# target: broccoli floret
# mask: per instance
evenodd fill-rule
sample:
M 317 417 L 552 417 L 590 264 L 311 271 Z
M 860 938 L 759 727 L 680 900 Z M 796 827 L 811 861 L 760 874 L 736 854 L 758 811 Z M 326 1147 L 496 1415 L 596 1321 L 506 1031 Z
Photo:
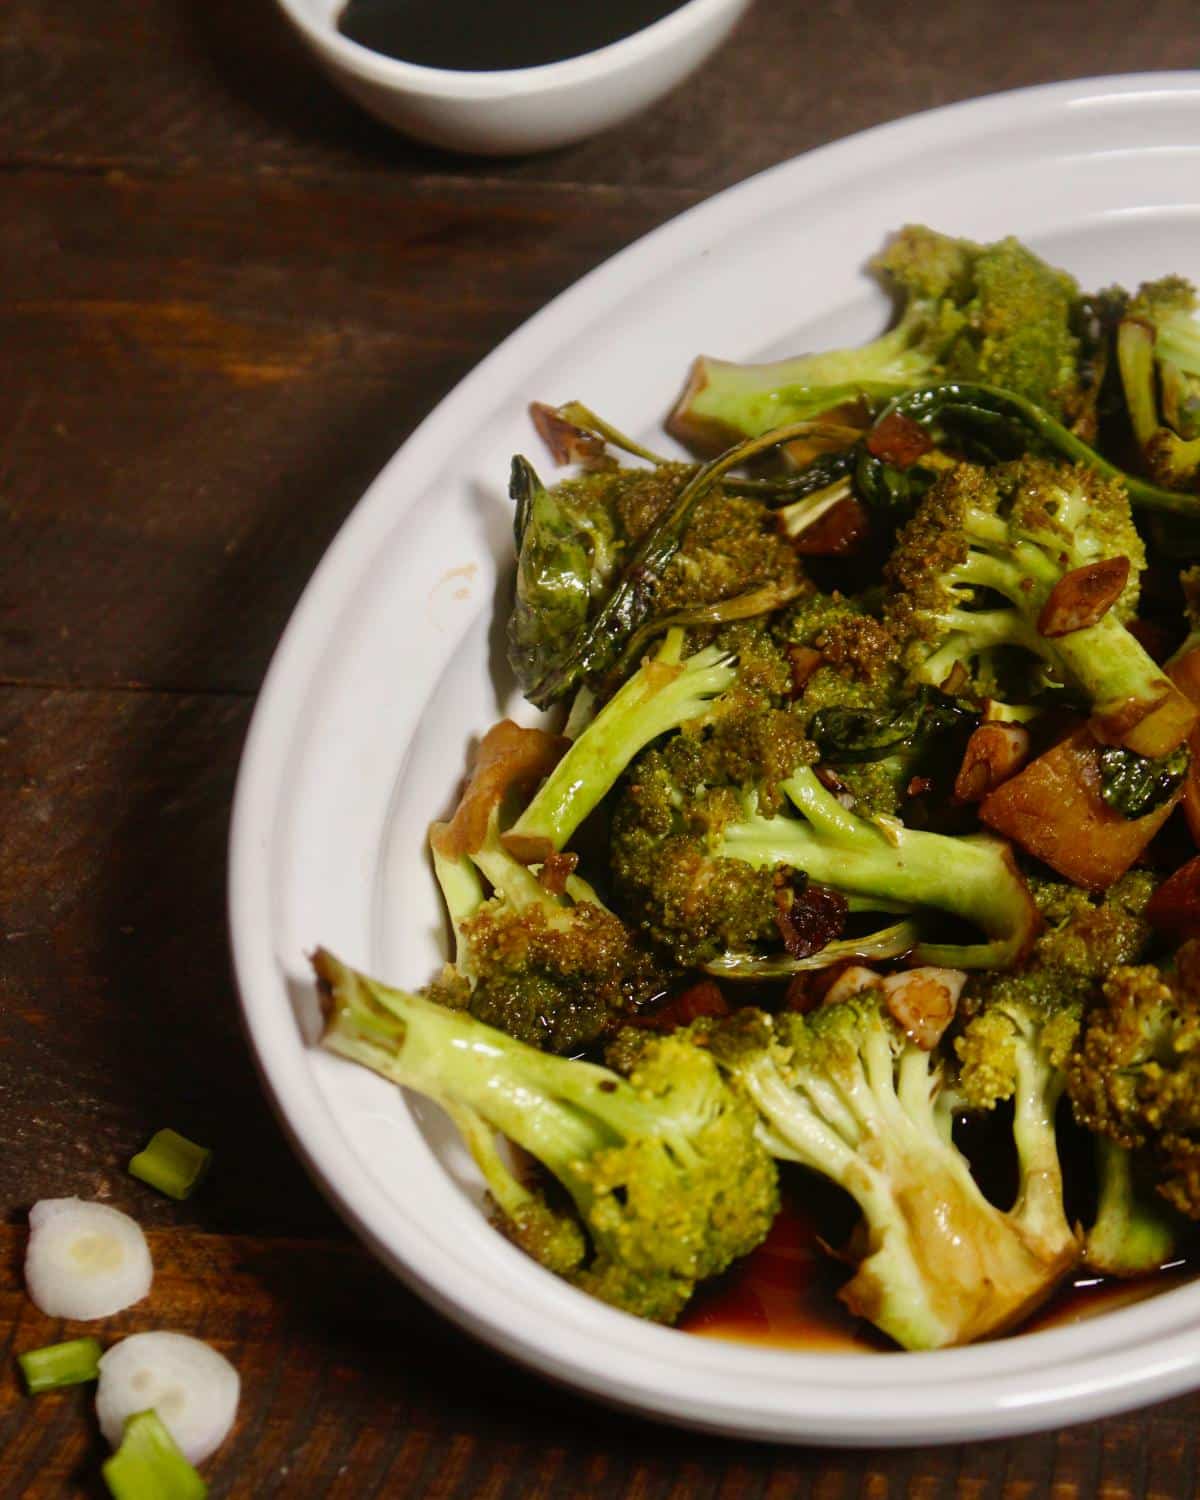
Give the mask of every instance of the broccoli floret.
M 1148 475 L 1166 488 L 1200 492 L 1200 307 L 1194 287 L 1181 277 L 1171 276 L 1142 286 L 1128 305 L 1117 332 L 1118 359 L 1128 416 Z
M 615 809 L 612 834 L 612 866 L 617 903 L 632 923 L 682 967 L 706 964 L 726 952 L 750 951 L 779 942 L 774 871 L 755 870 L 740 862 L 710 855 L 704 830 L 704 816 L 719 817 L 717 796 L 706 797 L 684 813 L 675 807 L 675 784 L 667 765 L 653 753 L 641 762 Z
M 895 818 L 868 819 L 846 808 L 814 775 L 810 745 L 778 786 L 785 799 L 781 808 L 765 795 L 761 756 L 756 777 L 722 775 L 720 743 L 709 730 L 705 736 L 681 736 L 640 761 L 629 777 L 613 816 L 612 860 L 619 908 L 682 962 L 714 968 L 714 972 L 752 974 L 754 952 L 787 941 L 790 908 L 817 889 L 841 898 L 844 911 L 942 913 L 981 929 L 989 941 L 970 944 L 922 941 L 915 950 L 929 962 L 964 967 L 1005 967 L 1019 960 L 1038 930 L 1037 912 L 1006 844 L 986 836 L 954 838 L 907 828 Z M 817 925 L 826 944 L 841 936 L 840 924 Z M 805 966 L 825 948 L 823 943 L 793 956 Z M 801 907 L 806 926 L 817 921 L 812 907 Z
M 715 711 L 710 701 L 734 687 L 739 678 L 732 655 L 715 645 L 683 657 L 684 633 L 678 628 L 671 630 L 653 658 L 644 662 L 581 732 L 505 836 L 505 846 L 534 863 L 549 851 L 563 849 L 576 829 L 609 792 L 627 766 L 652 740 Z
M 1116 968 L 1104 981 L 1100 999 L 1088 1009 L 1067 1066 L 1068 1088 L 1077 1119 L 1088 1129 L 1127 1149 L 1144 1153 L 1157 1191 L 1178 1211 L 1191 1219 L 1200 1219 L 1200 945 L 1188 941 L 1179 951 L 1172 969 L 1149 964 Z
M 607 791 L 625 763 L 647 741 L 701 712 L 710 697 L 728 685 L 733 675 L 719 651 L 701 652 L 682 665 L 660 658 L 646 664 L 559 760 L 563 742 L 504 720 L 483 738 L 472 779 L 451 822 L 433 825 L 429 836 L 435 869 L 455 931 L 456 955 L 433 990 L 443 1003 L 460 1007 L 530 1043 L 566 1053 L 588 1044 L 663 988 L 663 973 L 626 926 L 574 871 L 576 857 L 559 851 Z M 520 819 L 510 824 L 511 802 L 543 776 L 547 777 Z M 664 650 L 677 656 L 679 641 L 674 638 Z
M 914 951 L 924 962 L 962 968 L 1007 968 L 1021 959 L 1036 935 L 1040 919 L 1007 844 L 982 834 L 953 837 L 907 828 L 897 819 L 868 820 L 849 810 L 824 787 L 810 766 L 802 766 L 782 785 L 794 815 L 753 813 L 724 824 L 711 852 L 767 871 L 782 866 L 801 872 L 814 884 L 842 894 L 860 910 L 913 911 L 918 917 L 938 912 L 982 930 L 987 942 L 963 943 L 922 940 Z
M 1012 649 L 1036 658 L 1059 684 L 1077 692 L 1091 711 L 1093 728 L 1099 739 L 1148 756 L 1165 757 L 1185 739 L 1198 714 L 1122 622 L 1134 612 L 1144 553 L 1122 488 L 1087 469 L 1029 459 L 988 469 L 964 463 L 936 483 L 904 530 L 887 568 L 896 595 L 888 606 L 888 624 L 907 644 L 906 661 L 913 680 L 939 686 L 978 677 L 981 665 L 994 667 L 997 654 Z M 1064 596 L 1056 588 L 1076 570 L 1111 559 L 1128 560 L 1128 579 L 1120 595 L 1095 622 L 1060 630 L 1045 617 Z
M 1029 878 L 1030 889 L 1047 926 L 1035 943 L 1029 962 L 1030 969 L 1053 971 L 1064 985 L 1070 985 L 1082 998 L 1115 967 L 1139 960 L 1151 938 L 1151 928 L 1145 910 L 1158 885 L 1158 877 L 1150 870 L 1133 868 L 1097 896 L 1070 883 L 1041 876 Z
M 579 1287 L 635 1314 L 670 1323 L 678 1316 L 697 1282 L 717 1274 L 762 1241 L 778 1209 L 777 1175 L 772 1159 L 756 1139 L 754 1112 L 728 1089 L 708 1052 L 677 1035 L 648 1042 L 629 1079 L 590 1062 L 549 1056 L 467 1016 L 371 980 L 322 950 L 313 957 L 325 1008 L 324 1046 L 440 1103 L 457 1123 L 491 1194 L 498 1223 L 523 1248 Z M 518 1180 L 496 1149 L 497 1136 L 531 1154 L 566 1197 L 562 1209 Z
M 1011 1213 L 1029 1238 L 1052 1247 L 1074 1237 L 1065 1212 L 1056 1114 L 1066 1083 L 1067 1064 L 1078 1035 L 1085 1003 L 1101 979 L 1114 967 L 1139 958 L 1151 935 L 1144 910 L 1157 882 L 1146 872 L 1134 871 L 1119 879 L 1099 898 L 1063 882 L 1041 879 L 1032 882 L 1033 895 L 1047 926 L 1035 942 L 1023 968 L 1015 973 L 971 976 L 962 997 L 961 1013 L 968 1018 L 954 1044 L 959 1063 L 956 1087 L 959 1103 L 968 1112 L 988 1112 L 1002 1101 L 1012 1100 L 1020 1192 Z
M 1070 275 L 1049 266 L 1012 238 L 982 246 L 915 225 L 902 230 L 872 265 L 903 302 L 898 324 L 880 337 L 860 347 L 805 355 L 764 364 L 741 364 L 702 357 L 695 361 L 686 387 L 666 425 L 676 437 L 701 449 L 716 449 L 784 423 L 822 415 L 857 400 L 874 405 L 911 387 L 946 378 L 981 380 L 1008 388 L 1069 419 L 1083 399 L 1079 369 L 1080 345 L 1073 326 L 1078 289 Z
M 494 822 L 465 848 L 460 830 L 433 833 L 435 863 L 463 948 L 452 974 L 470 979 L 469 1003 L 473 1013 L 526 1039 L 563 1051 L 593 1039 L 652 992 L 661 978 L 623 924 L 567 866 L 557 894 L 547 889 L 546 870 L 560 870 L 559 853 L 643 748 L 685 726 L 688 730 L 643 754 L 613 815 L 614 874 L 622 909 L 679 965 L 778 933 L 775 879 L 729 861 L 713 866 L 701 849 L 717 820 L 740 808 L 745 788 L 754 786 L 766 806 L 781 796 L 778 787 L 811 752 L 799 720 L 782 705 L 790 679 L 785 660 L 761 627 L 745 625 L 720 630 L 716 642 L 682 658 L 683 631 L 673 629 L 662 646 L 601 709 L 549 771 L 536 794 L 510 826 Z M 688 828 L 666 799 L 668 788 L 688 788 Z M 494 891 L 486 901 L 478 877 L 471 883 L 473 868 Z M 656 778 L 655 768 L 668 761 L 672 769 L 665 779 Z M 454 1004 L 455 990 L 443 983 L 441 997 Z
M 1073 417 L 1083 398 L 1079 370 L 1080 344 L 1072 322 L 1080 290 L 1071 275 L 1048 265 L 1011 236 L 986 247 L 970 247 L 964 257 L 969 267 L 971 297 L 960 308 L 964 322 L 943 357 L 944 373 L 951 378 L 976 380 L 1023 395 L 1057 416 Z M 902 257 L 905 266 L 920 258 L 930 231 L 919 232 L 910 249 L 902 237 L 880 260 L 885 269 Z
M 963 999 L 975 1012 L 954 1044 L 960 1065 L 955 1085 L 959 1104 L 967 1113 L 990 1110 L 1003 1099 L 1013 1103 L 1013 1132 L 1019 1175 L 1018 1195 L 1010 1213 L 1030 1242 L 1052 1249 L 1075 1241 L 1064 1204 L 1064 1187 L 1056 1120 L 1057 1105 L 1065 1086 L 1065 1063 L 1079 1026 L 1080 1000 L 1053 970 L 1034 969 L 1018 974 L 988 977 L 973 995 Z
M 635 664 L 649 640 L 673 624 L 714 623 L 769 612 L 806 587 L 798 556 L 763 503 L 719 482 L 723 469 L 737 465 L 736 452 L 717 464 L 697 467 L 663 460 L 648 468 L 604 469 L 545 488 L 524 458 L 514 458 L 511 492 L 516 502 L 517 586 L 509 630 L 509 658 L 526 698 L 544 708 L 583 684 L 604 694 Z
M 894 1021 L 878 986 L 803 1015 L 745 1010 L 709 1029 L 710 1047 L 720 1067 L 755 1106 L 762 1118 L 762 1139 L 778 1158 L 794 1161 L 829 1178 L 850 1193 L 862 1211 L 862 1225 L 852 1246 L 856 1275 L 838 1294 L 845 1303 L 907 1349 L 929 1349 L 968 1342 L 1011 1327 L 1051 1293 L 1078 1255 L 1072 1239 L 1055 1254 L 1027 1237 L 1021 1224 L 989 1203 L 972 1177 L 969 1164 L 953 1144 L 938 1100 L 943 1080 L 940 1053 L 922 1050 Z
M 794 709 L 825 766 L 835 772 L 842 789 L 852 796 L 856 810 L 866 815 L 894 815 L 900 811 L 914 777 L 925 774 L 934 745 L 946 746 L 946 733 L 961 716 L 950 700 L 923 689 L 914 691 L 905 683 L 898 642 L 890 629 L 859 600 L 836 593 L 809 595 L 783 610 L 773 629 L 790 651 L 815 654 L 817 664 L 807 671 Z
M 748 799 L 776 807 L 784 781 L 813 753 L 798 717 L 768 700 L 748 700 L 647 752 L 634 764 L 617 797 L 612 816 L 611 863 L 618 908 L 680 966 L 704 965 L 729 952 L 749 952 L 780 944 L 779 899 L 786 872 L 758 869 L 713 852 L 725 823 L 743 816 Z
M 561 892 L 514 858 L 502 846 L 494 817 L 482 844 L 467 855 L 433 845 L 435 869 L 455 928 L 456 957 L 431 987 L 431 993 L 444 1005 L 469 1010 L 474 1016 L 527 1043 L 557 1052 L 574 1052 L 595 1040 L 664 988 L 663 973 L 624 924 L 577 875 L 565 875 Z

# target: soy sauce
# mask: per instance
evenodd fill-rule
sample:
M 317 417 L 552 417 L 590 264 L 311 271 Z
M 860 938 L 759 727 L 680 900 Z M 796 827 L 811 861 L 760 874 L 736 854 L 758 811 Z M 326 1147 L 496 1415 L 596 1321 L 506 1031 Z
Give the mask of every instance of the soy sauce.
M 820 1179 L 794 1174 L 789 1169 L 782 1175 L 783 1205 L 764 1243 L 722 1277 L 701 1285 L 680 1322 L 681 1330 L 704 1337 L 809 1352 L 895 1352 L 895 1346 L 869 1324 L 852 1316 L 837 1298 L 837 1289 L 850 1277 L 850 1270 L 829 1255 L 823 1244 L 844 1242 L 857 1213 L 849 1199 Z M 1190 1242 L 1181 1247 L 1180 1258 L 1167 1268 L 1124 1281 L 1102 1279 L 1083 1268 L 1014 1333 L 1071 1325 L 1194 1281 L 1200 1268 L 1198 1245 Z
M 686 0 L 558 0 L 546 5 L 529 4 L 529 0 L 349 0 L 338 19 L 338 30 L 348 38 L 379 53 L 416 64 L 459 71 L 493 71 L 542 65 L 581 55 L 620 40 L 679 9 Z

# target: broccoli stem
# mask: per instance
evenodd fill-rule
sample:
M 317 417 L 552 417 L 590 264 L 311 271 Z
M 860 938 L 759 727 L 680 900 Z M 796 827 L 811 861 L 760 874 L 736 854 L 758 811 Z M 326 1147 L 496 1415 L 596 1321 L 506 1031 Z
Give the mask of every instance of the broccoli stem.
M 1200 320 L 1194 313 L 1180 311 L 1173 314 L 1165 314 L 1156 323 L 1156 349 L 1159 360 L 1171 363 L 1189 375 L 1200 376 Z
M 474 1122 L 466 1143 L 475 1153 L 481 1120 L 535 1156 L 559 1177 L 583 1212 L 592 1194 L 576 1167 L 598 1150 L 621 1139 L 618 1130 L 606 1122 L 621 1112 L 620 1089 L 629 1087 L 604 1068 L 539 1052 L 464 1014 L 366 978 L 323 949 L 314 954 L 314 966 L 325 990 L 326 1022 L 322 1043 L 330 1050 L 365 1065 L 398 1084 L 470 1113 Z M 487 1155 L 475 1157 L 487 1179 L 494 1173 L 494 1161 Z
M 852 960 L 867 964 L 899 957 L 911 952 L 919 942 L 919 931 L 913 922 L 903 921 L 858 938 L 842 939 L 828 943 L 816 953 L 800 958 L 785 953 L 767 954 L 727 952 L 701 965 L 705 972 L 725 979 L 758 981 L 786 977 L 803 972 L 829 967 L 844 960 Z
M 1020 1227 L 1027 1241 L 1048 1258 L 1077 1250 L 1077 1241 L 1064 1209 L 1062 1168 L 1058 1152 L 1055 1112 L 1065 1084 L 1065 1074 L 1051 1062 L 1034 1038 L 1028 1038 L 1029 1044 L 1017 1047 L 1013 1130 L 1019 1169 L 1019 1190 L 1009 1217 Z
M 536 795 L 505 836 L 506 841 L 529 840 L 531 851 L 543 841 L 551 848 L 561 850 L 579 826 L 607 794 L 634 757 L 654 739 L 705 713 L 709 700 L 731 687 L 737 675 L 731 658 L 711 646 L 682 661 L 683 629 L 673 628 L 654 659 L 644 663 L 587 726 L 551 772 Z
M 965 1342 L 1012 1323 L 1050 1290 L 1055 1278 L 1011 1222 L 982 1195 L 960 1153 L 946 1138 L 936 1114 L 937 1064 L 931 1055 L 909 1046 L 898 1062 L 882 1026 L 864 1040 L 857 1065 L 846 1059 L 834 1082 L 817 1067 L 800 1066 L 785 1079 L 769 1052 L 735 1065 L 736 1076 L 764 1119 L 763 1140 L 774 1153 L 827 1176 L 853 1196 L 864 1216 L 867 1250 L 852 1281 L 839 1293 L 844 1301 L 907 1349 L 927 1349 Z
M 924 361 L 880 373 L 880 379 L 858 379 L 834 357 L 818 367 L 805 357 L 762 365 L 748 365 L 702 357 L 695 362 L 685 391 L 667 423 L 669 432 L 684 441 L 706 450 L 760 435 L 783 423 L 811 420 L 847 402 L 864 399 L 876 406 L 896 397 L 928 372 Z
M 1176 1217 L 1163 1201 L 1142 1192 L 1135 1179 L 1133 1153 L 1105 1136 L 1093 1136 L 1099 1191 L 1096 1219 L 1085 1236 L 1084 1259 L 1088 1265 L 1105 1276 L 1133 1276 L 1159 1269 L 1171 1258 L 1175 1250 L 1178 1232 Z
M 455 963 L 461 967 L 469 963 L 469 946 L 464 935 L 464 923 L 476 914 L 486 899 L 484 888 L 475 864 L 470 857 L 464 854 L 452 856 L 439 849 L 435 841 L 431 841 L 430 846 L 436 878 L 445 902 L 455 936 Z
M 953 967 L 1008 967 L 1017 961 L 1036 932 L 1037 920 L 1029 894 L 1015 867 L 1006 845 L 985 836 L 949 837 L 894 825 L 885 830 L 852 814 L 822 785 L 810 767 L 802 767 L 782 787 L 804 819 L 756 816 L 726 828 L 720 853 L 763 869 L 783 865 L 805 872 L 812 881 L 858 897 L 876 896 L 911 907 L 940 910 L 973 922 L 992 940 L 986 943 L 969 945 L 918 943 L 915 952 L 924 962 Z

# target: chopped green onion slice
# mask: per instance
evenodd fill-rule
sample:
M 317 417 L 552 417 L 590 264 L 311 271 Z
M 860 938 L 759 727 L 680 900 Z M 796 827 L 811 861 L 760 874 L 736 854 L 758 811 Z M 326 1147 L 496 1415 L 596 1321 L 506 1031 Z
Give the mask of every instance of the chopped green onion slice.
M 131 1159 L 128 1169 L 131 1174 L 173 1198 L 181 1200 L 188 1197 L 207 1170 L 212 1154 L 210 1150 L 199 1146 L 171 1129 L 163 1129 L 156 1132 L 145 1149 Z
M 95 1380 L 98 1376 L 101 1346 L 94 1337 L 83 1337 L 29 1351 L 17 1357 L 30 1395 Z
M 162 1421 L 152 1409 L 130 1416 L 126 1422 L 121 1447 L 104 1463 L 102 1472 L 114 1500 L 204 1500 L 208 1491 L 207 1484 L 180 1452 Z

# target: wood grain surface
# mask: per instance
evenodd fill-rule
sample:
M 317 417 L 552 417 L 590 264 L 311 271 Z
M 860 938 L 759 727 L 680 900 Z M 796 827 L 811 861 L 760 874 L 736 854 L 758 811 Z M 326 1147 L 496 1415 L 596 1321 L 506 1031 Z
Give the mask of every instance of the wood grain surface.
M 758 0 L 727 47 L 691 83 L 627 126 L 567 151 L 504 163 L 450 157 L 407 143 L 366 119 L 322 80 L 267 0 L 9 0 L 0 10 L 0 1152 L 0 1500 L 99 1496 L 101 1447 L 86 1391 L 25 1398 L 11 1356 L 70 1331 L 36 1313 L 21 1290 L 25 1211 L 37 1197 L 76 1193 L 127 1207 L 150 1229 L 158 1273 L 152 1297 L 100 1333 L 169 1326 L 210 1339 L 239 1365 L 245 1389 L 237 1432 L 209 1469 L 213 1496 L 377 1497 L 850 1500 L 1182 1500 L 1197 1493 L 1198 1398 L 1022 1441 L 883 1453 L 789 1449 L 695 1436 L 600 1408 L 506 1364 L 431 1312 L 361 1252 L 299 1168 L 262 1097 L 238 1024 L 224 929 L 224 844 L 236 761 L 265 663 L 311 568 L 368 481 L 429 408 L 505 334 L 581 274 L 645 231 L 732 181 L 856 129 L 954 99 L 1048 79 L 1200 64 L 1200 15 L 1193 0 L 841 1 L 822 7 Z M 193 1200 L 175 1205 L 127 1177 L 127 1158 L 167 1121 L 217 1150 L 217 1169 Z

